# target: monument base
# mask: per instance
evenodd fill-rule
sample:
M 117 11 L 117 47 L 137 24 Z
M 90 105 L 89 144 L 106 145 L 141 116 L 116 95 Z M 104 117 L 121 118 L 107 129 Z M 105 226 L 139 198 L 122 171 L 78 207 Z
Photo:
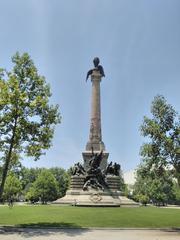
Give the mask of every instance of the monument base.
M 71 179 L 71 183 L 70 190 L 67 191 L 65 196 L 53 202 L 53 204 L 64 204 L 76 206 L 108 207 L 133 207 L 140 206 L 135 202 L 122 195 L 123 194 L 119 191 L 120 187 L 119 177 L 117 176 L 107 175 L 107 183 L 109 187 L 104 189 L 104 190 L 105 191 L 97 189 L 99 190 L 94 189 L 90 186 L 87 191 L 83 190 L 83 186 L 85 177 L 82 175 L 78 176 L 72 176 Z
M 121 193 L 119 192 L 110 193 L 105 191 L 101 191 L 91 190 L 87 191 L 79 190 L 81 191 L 75 190 L 68 190 L 66 194 L 67 195 L 62 198 L 58 199 L 52 203 L 55 204 L 64 204 L 76 206 L 82 206 L 101 207 L 137 207 L 140 205 L 132 200 L 131 200 L 124 196 L 121 196 Z
M 99 191 L 97 191 L 92 189 L 87 191 L 79 190 L 69 190 L 66 192 L 66 196 L 55 201 L 54 204 L 68 204 L 76 206 L 111 206 L 115 207 L 115 206 L 119 207 L 120 205 L 120 201 L 118 195 L 119 194 L 116 194 L 110 195 L 110 193 L 106 191 L 97 190 Z

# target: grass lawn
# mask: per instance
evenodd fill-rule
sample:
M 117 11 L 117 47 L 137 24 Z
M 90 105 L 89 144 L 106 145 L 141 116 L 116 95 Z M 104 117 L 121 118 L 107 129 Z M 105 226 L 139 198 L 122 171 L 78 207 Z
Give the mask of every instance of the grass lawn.
M 50 205 L 44 206 L 35 206 L 14 206 L 11 210 L 6 206 L 0 207 L 0 225 L 11 225 L 25 227 L 35 226 L 52 227 L 113 227 L 117 228 L 124 227 L 143 228 L 147 227 L 156 228 L 165 228 L 180 227 L 180 209 L 170 209 L 151 207 L 123 208 L 105 208 L 83 207 L 59 206 Z

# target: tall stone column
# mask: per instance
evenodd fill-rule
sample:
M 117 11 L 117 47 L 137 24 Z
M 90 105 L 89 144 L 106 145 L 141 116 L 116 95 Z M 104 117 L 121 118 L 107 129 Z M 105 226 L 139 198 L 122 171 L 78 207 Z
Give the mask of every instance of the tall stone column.
M 103 158 L 101 164 L 101 169 L 105 169 L 107 165 L 107 159 L 109 154 L 105 150 L 105 146 L 102 140 L 101 125 L 101 103 L 100 88 L 100 84 L 102 76 L 98 70 L 94 69 L 91 75 L 92 89 L 91 106 L 91 110 L 90 127 L 89 140 L 86 145 L 86 151 L 81 154 L 83 154 L 84 164 L 85 168 L 88 168 L 90 157 L 91 159 L 92 153 L 92 148 L 95 153 L 99 153 L 102 149 L 103 151 Z
M 101 123 L 101 115 L 100 88 L 101 77 L 102 77 L 99 71 L 94 70 L 91 76 L 92 85 L 92 89 L 91 108 L 91 114 L 90 129 L 89 140 L 86 146 L 86 150 L 89 151 L 91 151 L 93 146 L 93 148 L 96 152 L 97 151 L 105 150 L 105 146 L 103 142 L 102 142 Z

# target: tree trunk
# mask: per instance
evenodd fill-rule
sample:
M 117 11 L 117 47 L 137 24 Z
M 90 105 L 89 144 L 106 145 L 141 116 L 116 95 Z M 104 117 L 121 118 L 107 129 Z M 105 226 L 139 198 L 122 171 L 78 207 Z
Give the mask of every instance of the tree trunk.
M 16 129 L 17 123 L 17 119 L 16 117 L 15 122 L 13 129 L 13 134 L 11 139 L 10 148 L 9 146 L 9 151 L 5 160 L 5 162 L 2 174 L 2 179 L 0 187 L 0 201 L 2 201 L 2 196 L 3 192 L 6 179 L 9 167 L 9 166 L 11 159 L 12 152 L 14 145 L 14 141 Z

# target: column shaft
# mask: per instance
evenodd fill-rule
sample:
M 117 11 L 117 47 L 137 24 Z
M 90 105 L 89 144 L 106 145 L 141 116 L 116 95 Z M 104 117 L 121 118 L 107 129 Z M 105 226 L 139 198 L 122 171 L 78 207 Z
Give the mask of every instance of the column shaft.
M 93 71 L 92 76 L 91 74 L 92 88 L 91 109 L 91 116 L 89 140 L 88 144 L 87 142 L 86 150 L 91 150 L 92 148 L 97 151 L 105 150 L 105 147 L 103 141 L 102 143 L 101 124 L 101 109 L 100 94 L 100 90 L 101 74 L 97 71 Z

